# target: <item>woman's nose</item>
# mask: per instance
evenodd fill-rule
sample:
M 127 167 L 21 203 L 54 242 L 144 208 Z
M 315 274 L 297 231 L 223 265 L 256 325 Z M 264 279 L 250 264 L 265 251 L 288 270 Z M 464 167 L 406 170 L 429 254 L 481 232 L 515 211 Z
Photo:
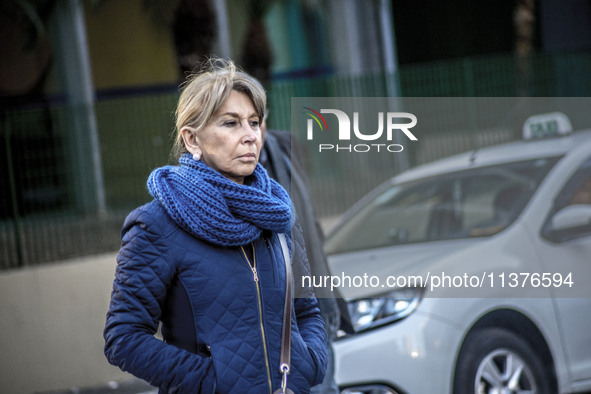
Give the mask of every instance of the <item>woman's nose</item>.
M 244 136 L 243 138 L 245 142 L 256 142 L 257 139 L 260 138 L 260 127 L 258 126 L 252 126 L 248 120 L 244 120 L 243 123 L 242 128 L 244 132 Z

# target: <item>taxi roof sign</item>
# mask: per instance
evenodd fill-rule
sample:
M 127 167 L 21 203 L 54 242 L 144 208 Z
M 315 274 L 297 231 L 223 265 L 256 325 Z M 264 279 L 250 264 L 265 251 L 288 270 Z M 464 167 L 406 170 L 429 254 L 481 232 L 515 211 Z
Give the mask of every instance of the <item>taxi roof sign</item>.
M 554 112 L 550 113 L 535 115 L 528 118 L 525 122 L 523 128 L 523 139 L 528 140 L 540 138 L 554 137 L 567 135 L 572 132 L 572 126 L 568 117 L 563 112 Z

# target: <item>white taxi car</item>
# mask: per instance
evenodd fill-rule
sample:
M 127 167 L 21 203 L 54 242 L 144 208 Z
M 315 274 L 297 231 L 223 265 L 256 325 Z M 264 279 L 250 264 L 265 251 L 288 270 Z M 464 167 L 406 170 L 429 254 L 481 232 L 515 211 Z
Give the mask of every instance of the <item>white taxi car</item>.
M 364 198 L 349 211 L 328 237 L 326 247 L 333 276 L 347 300 L 356 332 L 342 337 L 334 343 L 336 379 L 343 393 L 471 394 L 548 393 L 591 392 L 591 185 L 591 130 L 570 132 L 568 119 L 561 113 L 530 118 L 525 127 L 526 134 L 556 130 L 561 136 L 515 142 L 466 153 L 414 168 L 399 175 Z

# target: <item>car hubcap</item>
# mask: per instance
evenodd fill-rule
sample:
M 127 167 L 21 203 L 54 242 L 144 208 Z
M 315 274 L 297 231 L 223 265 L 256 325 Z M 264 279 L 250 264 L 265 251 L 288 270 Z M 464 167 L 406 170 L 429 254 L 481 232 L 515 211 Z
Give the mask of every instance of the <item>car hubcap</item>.
M 533 394 L 537 393 L 537 387 L 530 367 L 524 362 L 522 358 L 512 351 L 507 349 L 497 349 L 486 356 L 481 362 L 476 373 L 475 386 L 475 393 L 480 394 Z

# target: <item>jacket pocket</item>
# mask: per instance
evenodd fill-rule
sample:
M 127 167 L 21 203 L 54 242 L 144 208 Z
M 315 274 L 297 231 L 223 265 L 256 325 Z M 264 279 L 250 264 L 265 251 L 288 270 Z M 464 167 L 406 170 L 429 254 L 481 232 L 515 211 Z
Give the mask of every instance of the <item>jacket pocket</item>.
M 316 357 L 306 344 L 298 331 L 294 330 L 292 333 L 292 350 L 291 348 L 292 356 L 291 367 L 292 371 L 289 375 L 296 374 L 301 374 L 309 386 L 317 385 L 316 378 L 318 370 L 317 366 Z

